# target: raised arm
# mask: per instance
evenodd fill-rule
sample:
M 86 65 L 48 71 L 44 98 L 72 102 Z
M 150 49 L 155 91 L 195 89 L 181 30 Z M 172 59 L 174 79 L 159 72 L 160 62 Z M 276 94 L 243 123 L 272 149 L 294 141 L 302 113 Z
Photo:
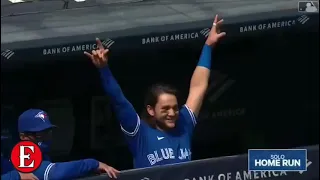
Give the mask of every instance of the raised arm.
M 116 114 L 117 118 L 120 122 L 121 128 L 124 133 L 129 136 L 134 136 L 138 132 L 140 124 L 140 120 L 137 114 L 132 105 L 125 97 L 120 87 L 115 79 L 112 74 L 107 64 L 108 62 L 107 54 L 109 49 L 104 49 L 103 45 L 99 39 L 97 39 L 97 45 L 98 49 L 92 51 L 92 54 L 85 52 L 86 55 L 91 59 L 95 66 L 99 68 L 102 81 L 103 87 L 107 95 L 110 99 L 112 107 L 113 107 Z
M 114 78 L 109 68 L 107 66 L 100 69 L 100 72 L 104 89 L 106 93 L 109 97 L 113 108 L 114 108 L 116 115 L 117 118 L 120 122 L 122 131 L 127 135 L 132 136 L 136 134 L 139 129 L 140 124 L 140 120 L 134 108 L 130 102 L 126 99 L 120 87 Z
M 197 66 L 195 70 L 191 79 L 189 93 L 187 100 L 186 105 L 194 114 L 196 116 L 198 116 L 200 109 L 202 105 L 205 94 L 208 86 L 210 74 L 211 65 L 212 59 L 211 61 L 212 48 L 218 41 L 221 37 L 225 36 L 226 35 L 225 31 L 220 33 L 219 28 L 219 27 L 223 21 L 222 19 L 218 21 L 218 15 L 216 15 L 214 21 L 214 22 L 208 37 L 202 50 L 202 52 Z

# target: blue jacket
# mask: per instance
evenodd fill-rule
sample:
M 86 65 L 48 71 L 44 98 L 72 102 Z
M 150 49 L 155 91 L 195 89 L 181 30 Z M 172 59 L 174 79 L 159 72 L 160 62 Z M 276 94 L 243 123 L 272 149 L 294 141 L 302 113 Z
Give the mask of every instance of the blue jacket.
M 37 170 L 33 172 L 34 175 L 38 177 L 39 180 L 59 180 L 72 179 L 82 177 L 88 175 L 89 173 L 94 171 L 98 169 L 99 163 L 97 160 L 91 159 L 83 159 L 85 160 L 80 160 L 67 162 L 53 163 L 49 161 L 43 161 L 40 166 Z
M 6 172 L 6 173 L 1 175 L 1 180 L 20 180 L 20 176 L 18 172 L 19 171 L 14 170 L 12 171 Z
M 85 160 L 80 160 L 67 162 L 53 163 L 49 161 L 43 161 L 38 169 L 32 173 L 40 180 L 60 180 L 73 179 L 85 176 L 94 171 L 98 169 L 99 163 L 97 160 L 91 159 L 83 159 Z M 19 173 L 15 170 L 13 170 L 1 175 L 1 179 L 4 180 L 20 180 L 20 176 Z
M 6 158 L 2 156 L 1 157 L 1 174 L 4 174 L 10 171 L 14 170 L 14 168 L 11 162 Z

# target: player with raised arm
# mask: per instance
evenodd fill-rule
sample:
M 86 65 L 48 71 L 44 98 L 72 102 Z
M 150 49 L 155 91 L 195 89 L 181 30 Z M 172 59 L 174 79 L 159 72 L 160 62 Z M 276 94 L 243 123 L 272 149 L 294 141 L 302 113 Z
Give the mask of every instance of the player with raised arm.
M 191 79 L 189 95 L 185 104 L 179 111 L 176 94 L 176 90 L 166 85 L 157 84 L 152 86 L 146 97 L 145 102 L 146 116 L 141 118 L 136 112 L 133 106 L 124 96 L 119 85 L 113 76 L 108 65 L 108 59 L 107 57 L 108 49 L 105 49 L 99 39 L 97 39 L 97 50 L 93 50 L 92 53 L 84 52 L 92 61 L 95 66 L 99 68 L 105 93 L 110 97 L 111 104 L 120 123 L 122 131 L 126 136 L 130 149 L 134 159 L 134 167 L 138 168 L 177 163 L 191 161 L 191 156 L 190 143 L 194 127 L 198 123 L 196 119 L 199 113 L 208 85 L 211 66 L 211 58 L 212 48 L 226 33 L 219 33 L 219 27 L 224 20 L 219 20 L 216 15 L 212 28 L 203 48 L 198 64 Z

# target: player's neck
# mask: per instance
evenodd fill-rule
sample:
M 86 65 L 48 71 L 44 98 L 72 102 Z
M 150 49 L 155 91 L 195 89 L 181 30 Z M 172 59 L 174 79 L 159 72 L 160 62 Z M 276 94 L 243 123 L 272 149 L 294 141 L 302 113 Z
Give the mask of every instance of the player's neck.
M 156 129 L 163 132 L 167 132 L 171 129 L 169 129 L 161 124 L 162 123 L 157 123 L 157 122 L 156 120 L 155 127 Z
M 146 122 L 150 125 L 149 126 L 160 131 L 165 132 L 169 131 L 171 129 L 169 129 L 160 123 L 157 123 L 159 122 L 155 119 L 151 118 L 146 118 Z
M 157 130 L 165 132 L 166 130 L 157 125 L 156 124 L 156 128 Z

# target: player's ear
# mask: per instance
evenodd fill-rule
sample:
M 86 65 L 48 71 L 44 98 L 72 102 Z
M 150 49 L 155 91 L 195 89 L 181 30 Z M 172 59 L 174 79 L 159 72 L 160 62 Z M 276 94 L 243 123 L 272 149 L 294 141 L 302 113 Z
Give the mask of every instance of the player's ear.
M 152 106 L 148 105 L 147 105 L 146 109 L 147 107 L 147 111 L 149 115 L 149 116 L 154 117 L 155 113 L 154 108 Z

